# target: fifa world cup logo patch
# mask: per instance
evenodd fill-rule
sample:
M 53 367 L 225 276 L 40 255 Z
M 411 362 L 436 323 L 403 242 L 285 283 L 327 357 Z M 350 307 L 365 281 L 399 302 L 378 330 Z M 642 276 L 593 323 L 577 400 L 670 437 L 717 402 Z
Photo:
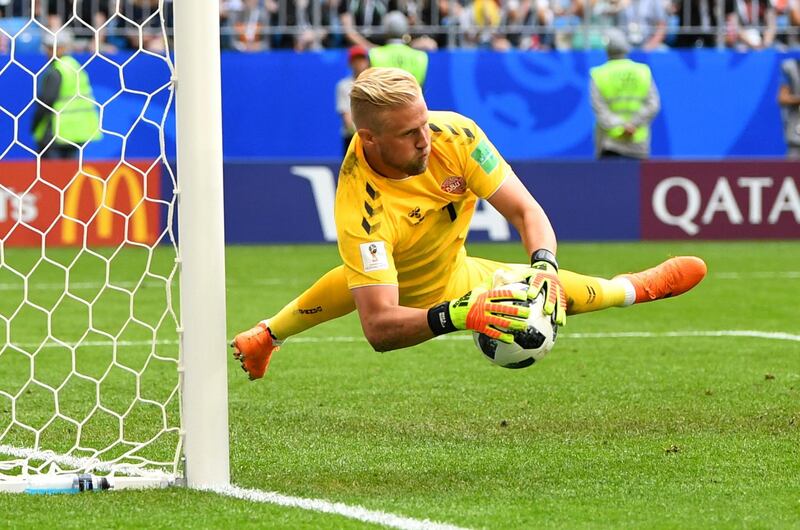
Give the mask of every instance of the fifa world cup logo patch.
M 369 242 L 361 243 L 359 247 L 364 272 L 380 270 L 384 270 L 389 268 L 389 262 L 384 241 Z

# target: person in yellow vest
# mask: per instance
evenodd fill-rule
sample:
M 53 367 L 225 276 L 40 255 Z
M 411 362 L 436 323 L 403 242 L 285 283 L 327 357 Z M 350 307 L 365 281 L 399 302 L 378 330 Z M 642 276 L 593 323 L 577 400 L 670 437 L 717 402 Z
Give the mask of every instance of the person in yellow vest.
M 597 158 L 607 158 L 622 157 L 641 159 L 649 158 L 651 147 L 651 134 L 650 125 L 660 109 L 660 97 L 650 69 L 648 65 L 632 61 L 627 56 L 630 50 L 626 37 L 620 30 L 612 29 L 607 32 L 607 50 L 608 62 L 590 70 L 590 87 L 591 103 L 596 117 L 595 134 L 595 154 Z
M 428 56 L 426 52 L 409 46 L 406 41 L 408 34 L 408 21 L 403 13 L 396 11 L 390 11 L 384 18 L 384 31 L 387 39 L 385 45 L 373 47 L 369 50 L 370 65 L 374 67 L 393 67 L 400 68 L 411 73 L 420 85 L 424 86 L 428 65 Z
M 81 150 L 87 143 L 101 138 L 98 108 L 87 73 L 76 59 L 70 55 L 73 43 L 72 32 L 68 29 L 62 29 L 54 35 L 48 33 L 44 40 L 46 51 L 52 58 L 41 79 L 37 81 L 37 105 L 32 124 L 32 132 L 42 158 L 76 158 Z
M 366 339 L 377 352 L 408 347 L 457 330 L 475 330 L 507 343 L 514 341 L 513 333 L 526 328 L 527 308 L 516 304 L 543 294 L 546 301 L 544 311 L 560 326 L 568 315 L 653 301 L 682 294 L 695 286 L 706 275 L 706 263 L 693 256 L 674 257 L 647 271 L 605 279 L 578 274 L 558 267 L 556 237 L 547 215 L 473 119 L 453 112 L 428 110 L 419 84 L 409 72 L 396 68 L 368 68 L 354 80 L 350 95 L 351 114 L 357 131 L 344 158 L 339 175 L 334 211 L 341 264 L 325 274 L 304 292 L 271 317 L 236 335 L 232 343 L 233 353 L 251 379 L 263 378 L 273 353 L 287 339 L 321 323 L 357 310 Z M 464 244 L 478 198 L 484 198 L 521 233 L 523 263 L 513 264 L 468 256 Z M 508 283 L 522 280 L 528 285 L 509 288 Z

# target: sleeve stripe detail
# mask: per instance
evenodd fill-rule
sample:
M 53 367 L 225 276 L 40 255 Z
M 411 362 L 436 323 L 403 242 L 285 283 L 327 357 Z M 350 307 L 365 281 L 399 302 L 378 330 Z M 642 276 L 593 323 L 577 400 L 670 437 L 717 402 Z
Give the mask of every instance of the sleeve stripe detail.
M 349 289 L 351 290 L 360 288 L 364 287 L 381 286 L 393 286 L 395 287 L 399 285 L 396 283 L 372 283 L 370 284 L 365 284 L 350 286 Z

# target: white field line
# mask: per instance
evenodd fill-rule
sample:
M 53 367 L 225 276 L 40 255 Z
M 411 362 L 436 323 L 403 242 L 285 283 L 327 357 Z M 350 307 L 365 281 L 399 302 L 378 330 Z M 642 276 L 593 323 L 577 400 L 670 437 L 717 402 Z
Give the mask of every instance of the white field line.
M 131 288 L 136 287 L 138 281 L 86 282 L 69 282 L 69 284 L 65 282 L 29 282 L 28 290 L 47 291 L 52 290 L 63 291 L 67 285 L 71 290 L 82 289 L 95 289 L 104 287 L 111 283 L 114 287 L 125 288 Z M 270 278 L 268 279 L 256 279 L 248 281 L 248 285 L 259 285 L 263 286 L 278 285 L 288 285 L 311 284 L 311 281 L 296 280 L 292 281 L 279 278 Z M 20 277 L 19 282 L 12 282 L 0 283 L 0 291 L 21 291 L 24 283 Z M 168 282 L 164 281 L 148 280 L 142 283 L 144 287 L 162 287 Z
M 800 271 L 763 271 L 759 272 L 750 272 L 746 273 L 732 272 L 718 272 L 709 274 L 710 278 L 715 279 L 729 280 L 752 279 L 800 279 Z
M 800 279 L 800 271 L 755 271 L 751 272 L 710 272 L 709 279 L 732 280 L 761 279 Z M 310 284 L 311 281 L 297 279 L 288 281 L 282 278 L 256 278 L 248 281 L 249 285 L 269 286 L 274 285 L 289 285 Z M 29 290 L 64 290 L 66 282 L 41 283 L 35 282 L 28 285 Z M 68 286 L 72 289 L 94 289 L 106 286 L 106 282 L 71 282 Z M 22 279 L 15 283 L 0 283 L 0 291 L 13 291 L 22 289 Z M 130 281 L 114 281 L 113 286 L 123 288 L 134 288 L 138 282 Z M 144 282 L 144 286 L 163 287 L 164 282 L 150 280 Z
M 206 487 L 200 489 L 226 496 L 253 502 L 266 503 L 324 513 L 338 515 L 363 522 L 377 524 L 388 527 L 406 530 L 464 530 L 463 528 L 444 523 L 415 519 L 380 511 L 369 510 L 363 507 L 331 502 L 323 499 L 314 499 L 289 496 L 278 493 L 238 487 L 230 485 L 219 487 Z M 53 462 L 74 469 L 88 469 L 98 471 L 114 471 L 141 477 L 145 477 L 162 480 L 166 475 L 160 471 L 149 470 L 133 466 L 116 465 L 93 458 L 77 457 L 46 451 L 4 445 L 0 445 L 0 453 L 22 459 L 32 459 Z
M 616 339 L 639 338 L 668 338 L 709 337 L 739 337 L 796 342 L 800 342 L 800 335 L 782 332 L 773 332 L 753 330 L 698 330 L 696 331 L 650 332 L 642 331 L 595 333 L 575 333 L 563 332 L 559 333 L 559 339 Z M 300 337 L 288 338 L 287 343 L 349 343 L 362 342 L 366 340 L 363 336 Z M 472 336 L 467 334 L 437 336 L 434 340 L 447 341 L 473 341 Z M 82 343 L 79 347 L 105 347 L 114 346 L 114 341 L 89 341 Z M 154 341 L 116 341 L 117 346 L 151 346 Z M 63 347 L 74 348 L 78 345 L 64 345 L 54 342 L 47 342 L 41 348 L 54 348 Z M 26 349 L 39 347 L 39 343 L 11 343 L 16 347 Z M 178 340 L 157 340 L 155 345 L 173 345 L 178 344 Z
M 71 290 L 80 289 L 95 289 L 104 287 L 110 285 L 120 288 L 135 288 L 138 282 L 131 281 L 91 282 L 69 282 L 69 285 L 65 282 L 55 282 L 51 283 L 33 282 L 29 282 L 28 289 L 31 290 L 43 291 L 54 290 L 62 291 L 68 286 Z M 17 283 L 0 283 L 0 291 L 21 291 L 23 286 L 22 279 Z M 142 287 L 163 287 L 166 283 L 153 280 L 143 282 Z
M 268 492 L 252 489 L 247 489 L 235 486 L 227 486 L 223 487 L 211 487 L 202 489 L 223 495 L 253 502 L 266 503 L 324 513 L 337 515 L 363 522 L 377 524 L 387 527 L 408 530 L 463 530 L 463 528 L 449 524 L 410 518 L 380 511 L 369 510 L 363 507 L 331 502 L 323 499 L 312 499 L 289 496 L 274 492 Z
M 782 340 L 794 342 L 800 342 L 800 335 L 781 332 L 771 332 L 752 330 L 700 330 L 696 331 L 650 332 L 643 331 L 596 333 L 579 333 L 559 332 L 559 340 L 568 339 L 615 339 L 638 338 L 690 337 L 743 337 L 773 340 Z M 292 337 L 285 342 L 289 343 L 300 342 L 313 343 L 338 342 L 355 342 L 366 341 L 362 336 L 333 336 L 329 337 Z M 472 336 L 465 334 L 454 334 L 438 336 L 433 340 L 454 341 L 473 341 Z

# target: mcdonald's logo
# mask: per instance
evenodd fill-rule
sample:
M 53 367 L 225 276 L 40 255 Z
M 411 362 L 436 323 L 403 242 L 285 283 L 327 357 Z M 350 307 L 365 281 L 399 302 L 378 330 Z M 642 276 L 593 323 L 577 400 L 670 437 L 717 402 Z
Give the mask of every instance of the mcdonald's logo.
M 97 168 L 90 166 L 84 166 L 64 189 L 63 216 L 61 227 L 61 243 L 66 245 L 81 244 L 80 225 L 85 225 L 88 232 L 94 226 L 94 234 L 88 233 L 86 237 L 96 244 L 116 244 L 125 240 L 151 244 L 157 237 L 158 226 L 157 205 L 145 201 L 145 182 L 154 183 L 143 170 L 140 174 L 127 166 L 119 166 L 105 179 Z M 88 221 L 82 221 L 81 217 L 86 218 L 86 208 L 81 208 L 84 191 L 88 187 L 91 194 L 93 207 L 92 214 Z M 127 233 L 121 228 L 115 229 L 115 220 L 118 226 L 124 226 L 123 216 L 128 219 Z M 122 183 L 126 191 L 127 201 L 121 198 Z M 125 204 L 120 201 L 127 202 L 127 209 Z M 150 173 L 159 173 L 154 170 Z

